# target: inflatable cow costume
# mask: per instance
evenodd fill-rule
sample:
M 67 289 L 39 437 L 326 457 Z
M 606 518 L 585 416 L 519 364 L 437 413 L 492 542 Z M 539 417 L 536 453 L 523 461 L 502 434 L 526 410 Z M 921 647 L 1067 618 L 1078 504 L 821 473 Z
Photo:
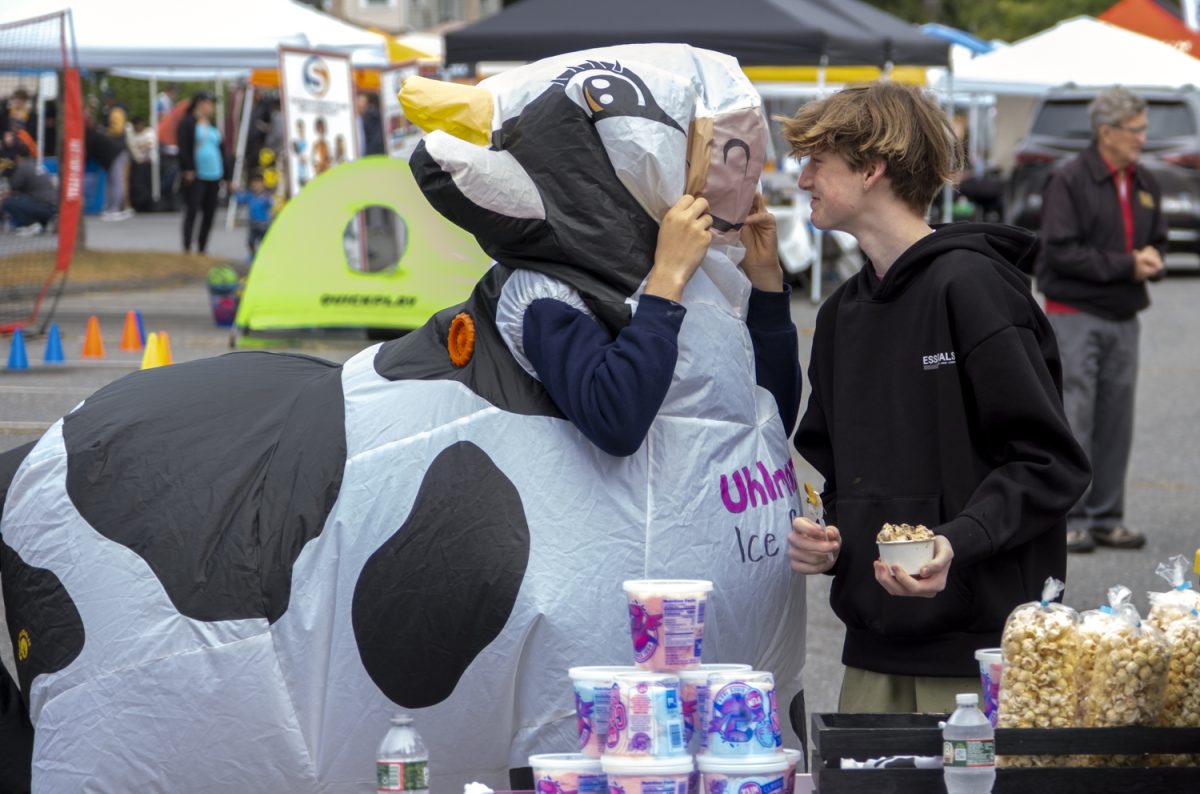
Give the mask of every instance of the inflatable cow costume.
M 630 630 L 620 583 L 627 578 L 705 578 L 715 581 L 704 647 L 706 661 L 743 661 L 774 672 L 782 687 L 798 680 L 804 656 L 804 580 L 790 575 L 783 548 L 797 494 L 783 425 L 771 394 L 755 384 L 754 354 L 745 321 L 750 285 L 738 268 L 737 226 L 748 212 L 767 142 L 758 96 L 731 58 L 681 45 L 614 47 L 548 59 L 442 95 L 422 81 L 404 92 L 410 116 L 434 130 L 414 155 L 411 166 L 432 205 L 476 236 L 496 262 L 464 304 L 443 311 L 406 337 L 366 349 L 341 366 L 302 356 L 247 352 L 134 373 L 95 393 L 33 445 L 0 461 L 8 492 L 0 528 L 0 569 L 20 688 L 34 728 L 33 787 L 38 792 L 155 790 L 332 792 L 369 789 L 376 745 L 394 711 L 411 711 L 430 750 L 434 791 L 452 792 L 472 778 L 500 787 L 531 752 L 569 751 L 577 745 L 569 665 L 630 663 Z M 548 296 L 578 307 L 614 335 L 630 321 L 653 258 L 658 222 L 685 190 L 708 197 L 718 235 L 684 293 L 678 361 L 665 399 L 640 449 L 628 456 L 609 456 L 587 440 L 549 398 L 522 350 L 521 316 L 531 301 Z

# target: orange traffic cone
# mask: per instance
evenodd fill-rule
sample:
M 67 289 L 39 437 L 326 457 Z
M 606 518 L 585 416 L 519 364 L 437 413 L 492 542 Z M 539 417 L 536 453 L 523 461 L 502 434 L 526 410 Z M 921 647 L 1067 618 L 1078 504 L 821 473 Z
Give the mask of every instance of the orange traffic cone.
M 148 336 L 140 368 L 143 370 L 153 368 L 160 365 L 158 361 L 160 345 L 158 335 L 152 332 Z
M 173 364 L 173 359 L 170 346 L 170 342 L 168 333 L 164 331 L 159 331 L 159 365 L 164 366 Z
M 136 352 L 142 350 L 142 343 L 137 321 L 136 313 L 130 309 L 125 316 L 125 322 L 119 349 L 125 352 Z
M 83 350 L 82 354 L 84 358 L 104 358 L 104 348 L 100 328 L 99 321 L 96 315 L 92 315 L 88 319 L 84 341 Z

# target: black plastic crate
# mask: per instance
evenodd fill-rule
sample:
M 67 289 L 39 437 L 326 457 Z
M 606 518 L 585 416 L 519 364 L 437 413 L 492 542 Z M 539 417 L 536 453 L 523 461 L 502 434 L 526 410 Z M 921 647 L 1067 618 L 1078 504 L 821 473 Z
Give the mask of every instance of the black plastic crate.
M 813 714 L 812 719 L 812 772 L 818 794 L 870 792 L 874 794 L 945 794 L 941 770 L 903 769 L 840 770 L 840 758 L 866 759 L 898 755 L 941 756 L 942 740 L 938 722 L 949 717 L 945 714 Z M 1200 791 L 1200 767 L 1121 767 L 998 768 L 993 794 L 1035 794 L 1042 791 L 1057 794 L 1177 794 Z M 1200 728 L 1125 728 L 997 729 L 996 748 L 997 755 L 1200 754 Z

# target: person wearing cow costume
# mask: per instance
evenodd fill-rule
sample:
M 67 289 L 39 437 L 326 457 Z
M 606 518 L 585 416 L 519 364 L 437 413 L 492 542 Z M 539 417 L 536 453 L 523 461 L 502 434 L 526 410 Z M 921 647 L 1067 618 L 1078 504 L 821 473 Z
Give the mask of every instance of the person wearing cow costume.
M 416 180 L 438 211 L 473 233 L 496 262 L 466 300 L 405 337 L 366 349 L 340 367 L 305 356 L 244 352 L 129 375 L 91 396 L 32 446 L 2 456 L 0 471 L 12 471 L 0 532 L 0 567 L 23 702 L 35 729 L 31 755 L 35 791 L 139 789 L 336 791 L 371 781 L 374 749 L 392 712 L 409 711 L 430 748 L 433 789 L 446 792 L 473 778 L 497 785 L 532 752 L 569 750 L 577 744 L 568 666 L 629 663 L 631 639 L 620 582 L 629 578 L 706 578 L 715 581 L 704 645 L 706 661 L 744 661 L 775 672 L 782 690 L 798 687 L 804 654 L 804 581 L 787 570 L 784 532 L 799 503 L 786 437 L 799 403 L 796 340 L 778 278 L 769 216 L 752 206 L 767 139 L 758 96 L 731 58 L 681 45 L 637 45 L 562 55 L 507 72 L 471 88 L 416 82 L 402 92 L 410 118 L 433 129 L 411 159 Z

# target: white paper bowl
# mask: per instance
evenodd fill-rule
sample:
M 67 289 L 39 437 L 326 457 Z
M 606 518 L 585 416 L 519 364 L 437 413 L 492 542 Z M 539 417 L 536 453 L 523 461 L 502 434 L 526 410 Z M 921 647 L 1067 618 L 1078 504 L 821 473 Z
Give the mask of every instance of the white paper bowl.
M 897 565 L 911 576 L 917 576 L 924 565 L 932 560 L 934 556 L 934 539 L 924 540 L 881 542 L 877 542 L 880 558 L 885 563 L 889 565 Z

